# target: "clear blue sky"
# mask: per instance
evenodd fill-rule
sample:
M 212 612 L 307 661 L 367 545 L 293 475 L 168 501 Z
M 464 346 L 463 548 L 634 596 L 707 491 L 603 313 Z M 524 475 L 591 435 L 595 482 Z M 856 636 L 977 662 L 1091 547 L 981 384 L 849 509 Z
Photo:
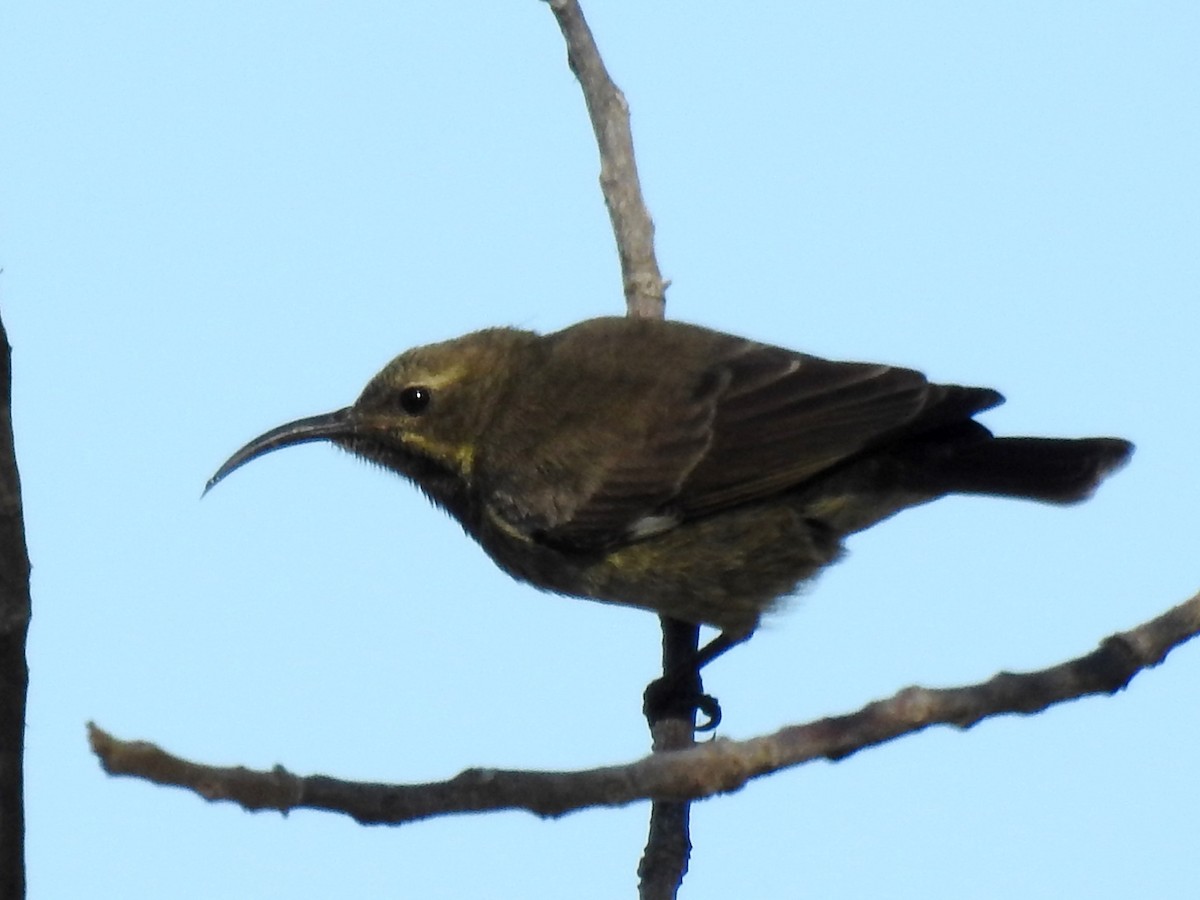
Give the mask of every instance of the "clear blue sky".
M 244 440 L 285 420 L 346 405 L 375 370 L 402 349 L 497 323 L 548 330 L 623 307 L 592 137 L 551 13 L 540 3 L 8 3 L 0 30 L 0 305 L 14 349 L 16 427 L 34 572 L 28 783 L 31 897 L 222 897 L 632 897 L 648 808 L 585 812 L 551 823 L 516 812 L 367 830 L 327 813 L 257 814 L 102 774 L 85 746 L 85 720 L 204 761 L 398 782 L 445 778 L 468 766 L 574 768 L 634 759 L 648 749 L 640 693 L 658 666 L 659 624 L 646 614 L 549 596 L 511 582 L 409 485 L 326 447 L 303 447 L 254 463 L 200 502 L 204 480 Z M 985 420 L 1002 433 L 1128 436 L 1140 446 L 1133 463 L 1082 508 L 954 499 L 908 513 L 850 542 L 850 557 L 707 675 L 734 738 L 854 708 L 908 684 L 953 685 L 1061 661 L 1187 597 L 1199 587 L 1196 336 L 1200 328 L 1200 4 L 1079 2 L 783 4 L 590 3 L 592 25 L 630 105 L 673 316 L 832 357 L 910 364 L 941 380 L 998 387 L 1009 401 Z M 936 729 L 842 761 L 791 770 L 695 808 L 689 897 L 1180 897 L 1196 891 L 1200 645 L 1185 647 L 1123 694 L 959 731 Z

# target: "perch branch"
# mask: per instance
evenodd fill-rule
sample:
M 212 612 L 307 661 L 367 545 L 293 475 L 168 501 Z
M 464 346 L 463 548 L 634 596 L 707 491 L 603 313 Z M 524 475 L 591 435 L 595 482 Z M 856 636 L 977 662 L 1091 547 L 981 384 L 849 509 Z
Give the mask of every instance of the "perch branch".
M 666 287 L 657 262 L 654 245 L 654 226 L 643 196 L 637 170 L 628 104 L 609 74 L 577 0 L 547 0 L 567 45 L 569 65 L 581 87 L 600 155 L 600 186 L 610 218 L 618 251 L 628 315 L 636 317 L 664 318 Z M 668 900 L 674 898 L 686 872 L 691 849 L 688 803 L 658 800 L 651 810 L 648 840 L 638 868 L 640 900 Z M 690 665 L 698 646 L 698 629 L 693 625 L 662 617 L 664 678 Z M 694 745 L 695 713 L 691 711 L 674 716 L 650 721 L 653 751 L 659 753 L 683 750 Z
M 1182 604 L 1132 630 L 1108 637 L 1091 654 L 1031 673 L 1002 673 L 976 685 L 944 689 L 910 687 L 850 714 L 784 728 L 772 734 L 743 741 L 720 739 L 678 751 L 656 753 L 630 764 L 570 772 L 546 772 L 471 768 L 444 782 L 408 785 L 348 782 L 322 776 L 296 776 L 279 767 L 269 771 L 212 767 L 182 760 L 149 743 L 120 741 L 94 725 L 88 726 L 92 748 L 109 774 L 134 776 L 160 784 L 188 788 L 208 800 L 231 800 L 250 810 L 315 809 L 343 813 L 365 824 L 400 824 L 439 815 L 496 810 L 525 810 L 546 818 L 593 806 L 620 806 L 646 799 L 680 802 L 738 790 L 752 779 L 818 759 L 841 760 L 863 749 L 942 723 L 966 729 L 991 716 L 1014 713 L 1030 715 L 1056 704 L 1095 694 L 1112 694 L 1124 688 L 1137 673 L 1161 663 L 1170 651 L 1200 633 L 1200 592 Z

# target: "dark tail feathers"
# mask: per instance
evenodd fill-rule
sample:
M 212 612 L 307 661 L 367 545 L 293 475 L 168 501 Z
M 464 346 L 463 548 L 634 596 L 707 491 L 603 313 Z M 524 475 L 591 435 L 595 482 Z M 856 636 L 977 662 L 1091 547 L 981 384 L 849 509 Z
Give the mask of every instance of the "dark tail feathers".
M 1073 503 L 1086 499 L 1103 479 L 1126 462 L 1135 448 L 1128 441 L 1111 438 L 1066 439 L 1033 438 L 993 438 L 957 446 L 935 469 L 942 490 L 951 493 L 984 494 L 1024 498 L 1054 503 Z

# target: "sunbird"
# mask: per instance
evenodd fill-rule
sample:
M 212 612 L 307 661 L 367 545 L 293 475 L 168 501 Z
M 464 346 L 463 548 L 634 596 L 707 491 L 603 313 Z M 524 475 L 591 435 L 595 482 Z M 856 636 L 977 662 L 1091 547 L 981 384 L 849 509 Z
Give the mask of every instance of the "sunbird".
M 931 383 L 918 371 L 889 365 L 831 361 L 677 321 L 598 317 L 547 335 L 510 328 L 492 328 L 409 350 L 387 363 L 349 407 L 281 425 L 250 441 L 218 469 L 205 491 L 249 461 L 274 450 L 311 441 L 328 441 L 410 480 L 463 527 L 507 574 L 549 592 L 641 608 L 719 629 L 722 648 L 747 639 L 768 610 L 842 555 L 843 539 L 903 510 L 951 494 L 995 495 L 1059 504 L 1079 502 L 1131 455 L 1133 444 L 1117 438 L 996 437 L 973 417 L 1004 400 L 992 389 Z

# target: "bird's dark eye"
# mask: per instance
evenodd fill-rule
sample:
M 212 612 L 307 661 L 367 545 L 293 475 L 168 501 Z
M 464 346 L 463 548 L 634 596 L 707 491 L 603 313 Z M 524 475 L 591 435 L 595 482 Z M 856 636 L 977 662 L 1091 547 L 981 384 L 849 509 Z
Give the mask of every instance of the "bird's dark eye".
M 399 395 L 399 404 L 404 411 L 412 416 L 422 413 L 428 406 L 432 397 L 432 392 L 430 388 L 418 385 L 405 388 Z

